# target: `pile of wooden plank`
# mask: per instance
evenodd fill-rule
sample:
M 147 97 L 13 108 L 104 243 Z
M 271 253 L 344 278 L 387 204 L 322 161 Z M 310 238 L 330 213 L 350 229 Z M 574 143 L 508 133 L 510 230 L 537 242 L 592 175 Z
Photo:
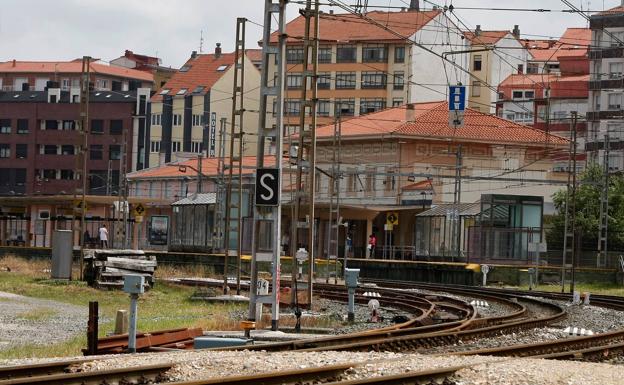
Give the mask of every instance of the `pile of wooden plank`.
M 131 274 L 144 276 L 146 290 L 152 287 L 154 283 L 153 275 L 157 265 L 156 257 L 153 255 L 147 255 L 141 250 L 90 249 L 85 251 L 85 277 L 90 286 L 98 288 L 114 288 L 119 289 L 123 287 L 124 275 Z

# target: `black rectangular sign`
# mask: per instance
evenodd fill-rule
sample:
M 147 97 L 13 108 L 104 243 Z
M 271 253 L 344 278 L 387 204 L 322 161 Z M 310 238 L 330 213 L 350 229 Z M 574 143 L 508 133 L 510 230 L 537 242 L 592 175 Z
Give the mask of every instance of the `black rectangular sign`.
M 260 169 L 257 169 L 256 176 L 255 199 L 255 204 L 258 206 L 276 206 L 278 205 L 280 193 L 279 188 L 279 170 L 276 168 L 264 168 Z

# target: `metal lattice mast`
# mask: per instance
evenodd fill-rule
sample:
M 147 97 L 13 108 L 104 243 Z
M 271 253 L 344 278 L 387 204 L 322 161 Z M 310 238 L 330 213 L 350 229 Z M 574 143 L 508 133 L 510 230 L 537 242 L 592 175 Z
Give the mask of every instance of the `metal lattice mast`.
M 91 57 L 85 55 L 82 60 L 82 69 L 80 81 L 80 132 L 82 139 L 81 147 L 79 152 L 80 156 L 76 157 L 76 173 L 75 178 L 81 181 L 81 187 L 76 187 L 74 195 L 74 201 L 76 201 L 78 191 L 81 191 L 80 210 L 74 202 L 74 223 L 76 214 L 80 213 L 80 220 L 79 224 L 78 237 L 80 245 L 80 269 L 79 276 L 81 281 L 83 279 L 85 239 L 84 235 L 86 228 L 85 220 L 86 210 L 87 167 L 88 140 L 89 128 L 89 108 L 90 86 L 90 67 Z
M 280 259 L 281 198 L 283 107 L 284 102 L 283 93 L 283 87 L 286 37 L 285 30 L 285 8 L 288 0 L 265 0 L 262 54 L 262 64 L 260 96 L 257 153 L 256 168 L 265 168 L 265 148 L 273 144 L 275 149 L 274 160 L 278 176 L 278 187 L 277 194 L 278 206 L 264 206 L 254 205 L 254 212 L 252 238 L 252 257 L 251 270 L 249 320 L 255 320 L 256 304 L 272 304 L 272 313 L 271 330 L 277 330 L 279 319 Z M 272 279 L 271 292 L 267 295 L 257 295 L 257 281 L 258 277 L 257 264 L 258 260 L 264 260 L 269 256 L 272 263 Z M 268 97 L 275 97 L 275 125 L 269 125 L 267 119 Z M 278 40 L 278 47 L 270 45 L 270 40 L 274 15 L 276 19 Z M 266 235 L 267 229 L 267 222 L 272 224 L 269 245 L 270 251 L 266 250 L 267 246 L 260 242 L 260 235 Z M 271 55 L 276 55 L 275 66 L 277 75 L 271 85 L 268 80 L 273 78 L 273 74 L 269 75 L 269 66 L 272 59 Z
M 215 218 L 215 228 L 213 240 L 213 249 L 224 250 L 223 237 L 225 217 L 225 212 L 224 214 L 226 189 L 225 180 L 225 142 L 226 122 L 226 118 L 221 118 L 220 122 L 219 139 L 219 152 L 218 159 L 217 182 L 217 194 Z M 216 241 L 218 247 L 215 247 L 215 239 Z
M 297 169 L 294 217 L 292 219 L 291 255 L 295 257 L 299 242 L 299 228 L 302 227 L 299 221 L 302 213 L 301 205 L 303 199 L 306 195 L 303 185 L 304 168 L 309 169 L 309 174 L 307 186 L 309 189 L 308 220 L 305 225 L 308 229 L 308 258 L 309 262 L 308 277 L 308 302 L 312 304 L 312 278 L 314 274 L 314 190 L 315 168 L 314 162 L 315 142 L 317 80 L 318 20 L 314 15 L 318 15 L 318 1 L 313 11 L 311 0 L 307 0 L 305 9 L 301 11 L 305 21 L 303 44 L 303 49 L 301 99 L 299 133 L 299 141 L 297 149 Z M 292 288 L 296 287 L 297 266 L 293 262 L 292 271 Z M 306 130 L 306 116 L 311 116 L 310 128 Z M 291 303 L 295 303 L 296 290 L 292 289 Z M 304 158 L 304 149 L 308 143 L 307 162 Z M 314 25 L 314 37 L 311 37 L 311 30 Z M 310 70 L 310 58 L 312 58 L 312 70 Z M 311 88 L 312 93 L 311 98 L 308 92 Z
M 610 140 L 608 131 L 604 138 L 603 169 L 603 177 L 602 192 L 600 204 L 600 218 L 598 240 L 598 244 L 597 267 L 602 267 L 606 266 L 608 255 L 608 221 L 609 215 L 608 211 L 609 207 L 609 174 L 610 170 L 609 165 Z
M 236 35 L 236 46 L 234 56 L 234 72 L 230 129 L 229 162 L 227 166 L 228 172 L 226 200 L 225 227 L 225 234 L 224 274 L 223 289 L 225 295 L 229 291 L 228 282 L 228 265 L 230 256 L 237 256 L 237 294 L 240 294 L 240 263 L 242 236 L 242 196 L 243 192 L 242 187 L 243 136 L 243 114 L 244 110 L 243 103 L 244 82 L 245 32 L 245 18 L 237 18 Z M 230 249 L 230 242 L 231 232 L 237 232 L 237 242 L 235 251 Z M 236 194 L 236 202 L 234 202 L 233 194 Z M 237 176 L 233 175 L 236 168 Z
M 337 284 L 337 279 L 338 275 L 337 266 L 339 250 L 339 239 L 341 222 L 340 211 L 340 161 L 341 142 L 340 138 L 341 132 L 341 128 L 340 115 L 335 120 L 332 148 L 331 184 L 330 193 L 330 203 L 329 222 L 330 228 L 328 240 L 329 243 L 328 252 L 330 259 L 333 255 L 334 262 L 335 284 Z M 332 224 L 332 215 L 335 220 L 335 224 Z M 346 231 L 345 238 L 346 240 Z
M 569 254 L 572 267 L 571 272 L 571 277 L 570 292 L 574 292 L 575 282 L 575 275 L 577 252 L 576 211 L 577 175 L 577 158 L 577 113 L 573 111 L 572 114 L 572 141 L 571 146 L 572 166 L 570 171 L 571 173 L 571 182 L 567 190 L 569 195 L 566 207 L 566 214 L 567 222 L 565 231 L 564 250 L 564 254 Z M 564 265 L 564 277 L 565 275 L 565 263 Z

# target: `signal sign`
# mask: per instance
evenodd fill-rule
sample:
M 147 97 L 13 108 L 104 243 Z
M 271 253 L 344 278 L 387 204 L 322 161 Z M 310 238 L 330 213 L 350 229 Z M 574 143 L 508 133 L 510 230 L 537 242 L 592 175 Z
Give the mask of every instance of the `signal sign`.
M 258 206 L 276 206 L 278 205 L 280 193 L 279 188 L 280 185 L 279 180 L 279 170 L 276 168 L 263 168 L 261 169 L 257 169 L 256 175 L 255 204 Z

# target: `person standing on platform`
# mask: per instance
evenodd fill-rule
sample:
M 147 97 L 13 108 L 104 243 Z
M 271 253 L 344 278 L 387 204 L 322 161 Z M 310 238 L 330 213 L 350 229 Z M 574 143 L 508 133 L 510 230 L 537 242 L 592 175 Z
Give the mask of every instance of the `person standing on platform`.
M 99 233 L 100 245 L 103 250 L 104 249 L 108 248 L 108 231 L 105 224 L 104 224 L 99 228 L 98 233 Z
M 373 234 L 372 233 L 369 237 L 368 245 L 369 253 L 369 258 L 373 258 L 375 254 L 375 252 L 377 240 L 376 236 Z

